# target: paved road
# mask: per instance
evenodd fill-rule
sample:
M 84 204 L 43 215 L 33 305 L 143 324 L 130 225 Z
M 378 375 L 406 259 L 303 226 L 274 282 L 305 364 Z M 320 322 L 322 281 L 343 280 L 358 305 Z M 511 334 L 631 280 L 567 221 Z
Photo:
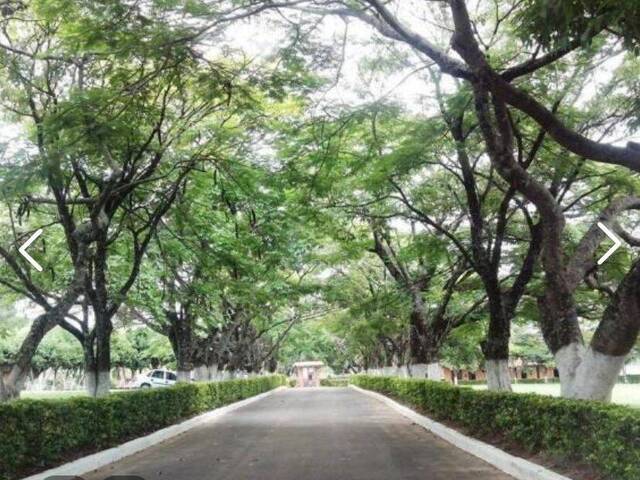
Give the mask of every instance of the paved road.
M 82 476 L 88 480 L 103 480 L 110 475 L 138 475 L 147 480 L 438 480 L 513 480 L 484 462 L 449 445 L 376 400 L 347 388 L 323 389 L 288 389 L 246 406 L 217 420 L 89 475 Z

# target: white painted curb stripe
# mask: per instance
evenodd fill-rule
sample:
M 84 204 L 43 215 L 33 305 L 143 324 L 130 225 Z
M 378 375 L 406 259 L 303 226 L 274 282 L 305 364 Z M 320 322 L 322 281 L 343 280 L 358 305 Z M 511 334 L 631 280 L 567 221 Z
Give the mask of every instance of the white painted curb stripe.
M 140 437 L 116 447 L 111 448 L 79 459 L 55 468 L 27 477 L 21 480 L 45 480 L 52 476 L 77 476 L 88 473 L 128 457 L 157 444 L 186 432 L 191 429 L 214 421 L 226 414 L 252 403 L 260 400 L 287 387 L 279 387 L 267 392 L 227 405 L 192 418 L 181 423 L 170 426 L 152 433 L 144 437 Z
M 476 440 L 416 412 L 381 394 L 350 385 L 351 388 L 382 402 L 417 424 L 458 448 L 473 455 L 490 464 L 518 480 L 571 480 L 570 478 L 563 476 L 522 458 L 514 456 L 486 443 Z

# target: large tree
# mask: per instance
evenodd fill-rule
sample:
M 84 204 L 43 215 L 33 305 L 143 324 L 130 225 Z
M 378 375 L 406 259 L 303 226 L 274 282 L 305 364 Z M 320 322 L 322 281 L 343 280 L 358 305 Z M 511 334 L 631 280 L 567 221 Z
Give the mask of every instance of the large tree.
M 531 92 L 531 86 L 545 73 L 566 61 L 568 55 L 586 44 L 605 46 L 603 39 L 611 31 L 633 44 L 634 30 L 625 22 L 623 13 L 631 8 L 626 1 L 616 8 L 598 8 L 599 3 L 582 4 L 586 20 L 572 24 L 572 15 L 560 17 L 562 37 L 567 39 L 545 50 L 546 44 L 533 44 L 529 38 L 526 45 L 508 31 L 516 17 L 531 5 L 548 5 L 548 2 L 513 2 L 477 9 L 477 18 L 472 18 L 465 0 L 450 0 L 444 2 L 446 14 L 438 19 L 445 23 L 446 43 L 439 43 L 423 31 L 418 31 L 409 19 L 412 12 L 402 8 L 401 2 L 384 2 L 377 0 L 363 0 L 353 2 L 339 1 L 243 2 L 237 3 L 227 11 L 230 19 L 240 14 L 251 15 L 270 8 L 286 8 L 312 14 L 330 14 L 363 21 L 383 36 L 407 46 L 418 55 L 435 64 L 442 73 L 465 82 L 473 91 L 473 106 L 488 157 L 499 175 L 515 190 L 535 206 L 540 217 L 542 244 L 542 264 L 545 272 L 546 292 L 540 301 L 545 337 L 559 364 L 566 395 L 582 398 L 606 398 L 621 362 L 631 347 L 640 327 L 635 314 L 638 307 L 635 289 L 635 266 L 631 267 L 618 289 L 589 348 L 583 348 L 572 292 L 588 271 L 597 245 L 604 235 L 594 224 L 577 256 L 568 261 L 562 238 L 565 230 L 565 218 L 554 192 L 519 163 L 516 149 L 518 138 L 513 119 L 518 112 L 537 124 L 553 141 L 567 152 L 569 161 L 573 161 L 573 155 L 586 160 L 640 171 L 640 151 L 632 141 L 625 146 L 608 143 L 602 136 L 602 129 L 596 129 L 596 141 L 590 135 L 595 130 L 575 128 L 565 113 Z M 581 373 L 596 368 L 600 380 L 591 382 Z M 612 211 L 619 211 L 618 203 L 612 203 L 602 219 L 610 221 Z M 581 266 L 574 268 L 576 257 L 583 261 Z M 559 24 L 555 21 L 550 23 L 552 32 Z
M 56 266 L 54 274 L 67 279 L 61 293 L 52 301 L 32 279 L 31 275 L 8 251 L 1 252 L 13 270 L 11 284 L 26 293 L 46 310 L 42 317 L 36 320 L 15 365 L 20 371 L 41 338 L 56 323 L 68 328 L 85 346 L 88 388 L 95 396 L 109 392 L 111 322 L 138 276 L 147 247 L 164 216 L 179 195 L 191 170 L 216 160 L 216 140 L 210 127 L 233 116 L 236 95 L 232 90 L 236 81 L 234 67 L 209 61 L 186 44 L 171 41 L 178 33 L 161 14 L 151 19 L 138 8 L 114 1 L 106 10 L 96 5 L 49 2 L 46 9 L 34 4 L 17 14 L 4 18 L 1 62 L 5 70 L 5 105 L 30 133 L 29 144 L 24 146 L 28 161 L 12 167 L 31 179 L 24 189 L 11 188 L 11 207 L 18 216 L 33 212 L 34 227 L 55 225 L 57 239 L 66 246 L 65 264 Z M 83 328 L 66 315 L 79 297 L 91 312 L 91 329 Z

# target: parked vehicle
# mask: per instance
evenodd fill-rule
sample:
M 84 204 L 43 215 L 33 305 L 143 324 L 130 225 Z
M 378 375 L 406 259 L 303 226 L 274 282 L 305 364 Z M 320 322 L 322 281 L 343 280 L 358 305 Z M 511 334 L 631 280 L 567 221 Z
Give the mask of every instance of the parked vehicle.
M 152 388 L 167 387 L 175 384 L 177 380 L 176 372 L 160 369 L 155 369 L 144 375 L 139 376 L 135 381 L 133 385 L 134 388 Z

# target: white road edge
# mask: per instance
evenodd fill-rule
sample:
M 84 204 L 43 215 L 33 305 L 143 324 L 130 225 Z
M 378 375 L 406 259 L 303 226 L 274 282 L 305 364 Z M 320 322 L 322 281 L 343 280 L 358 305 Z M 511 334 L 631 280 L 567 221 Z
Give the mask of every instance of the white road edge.
M 486 443 L 476 440 L 416 412 L 381 394 L 351 385 L 349 387 L 363 394 L 378 400 L 385 404 L 422 427 L 456 447 L 488 463 L 518 480 L 571 480 L 569 477 L 563 476 L 522 458 L 514 456 Z
M 197 416 L 178 424 L 173 425 L 115 447 L 87 456 L 60 466 L 22 479 L 23 480 L 46 480 L 53 476 L 80 476 L 121 460 L 127 457 L 186 432 L 191 429 L 214 421 L 226 414 L 271 395 L 288 387 L 278 387 L 269 391 L 219 408 Z

